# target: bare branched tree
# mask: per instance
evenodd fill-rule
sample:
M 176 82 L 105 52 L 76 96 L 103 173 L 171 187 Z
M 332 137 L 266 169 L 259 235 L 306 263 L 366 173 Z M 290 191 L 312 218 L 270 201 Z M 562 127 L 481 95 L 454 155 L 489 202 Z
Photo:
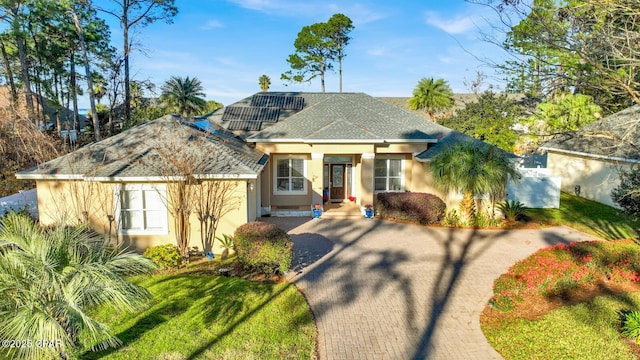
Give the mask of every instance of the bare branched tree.
M 211 148 L 205 132 L 197 132 L 185 126 L 178 126 L 166 131 L 172 131 L 174 135 L 161 146 L 156 147 L 159 157 L 154 160 L 154 164 L 161 164 L 161 171 L 167 183 L 167 207 L 174 220 L 177 246 L 182 256 L 187 259 L 190 241 L 191 227 L 190 218 L 193 213 L 197 214 L 201 229 L 201 243 L 205 251 L 210 251 L 213 245 L 219 221 L 227 214 L 237 208 L 240 200 L 235 194 L 236 182 L 232 180 L 218 179 L 201 179 L 207 172 L 212 160 Z
M 196 188 L 195 209 L 200 224 L 201 236 L 201 243 L 204 251 L 207 252 L 212 249 L 216 236 L 216 232 L 220 219 L 238 207 L 240 199 L 234 195 L 234 191 L 237 186 L 236 182 L 225 180 L 215 180 L 211 181 L 204 181 Z

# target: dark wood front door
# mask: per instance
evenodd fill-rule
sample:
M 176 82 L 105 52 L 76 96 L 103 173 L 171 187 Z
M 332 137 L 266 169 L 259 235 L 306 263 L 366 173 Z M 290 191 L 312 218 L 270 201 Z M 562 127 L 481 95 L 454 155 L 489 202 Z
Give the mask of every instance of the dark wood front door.
M 332 199 L 341 200 L 345 198 L 345 164 L 331 164 L 330 169 L 331 180 L 330 193 L 330 198 Z

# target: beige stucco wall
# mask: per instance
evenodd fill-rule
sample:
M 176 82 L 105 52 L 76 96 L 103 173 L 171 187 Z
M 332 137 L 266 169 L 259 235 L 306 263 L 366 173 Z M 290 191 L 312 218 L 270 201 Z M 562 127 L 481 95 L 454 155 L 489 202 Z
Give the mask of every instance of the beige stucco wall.
M 286 208 L 307 207 L 321 199 L 323 185 L 323 161 L 320 157 L 336 155 L 353 156 L 354 191 L 358 204 L 375 203 L 376 194 L 374 190 L 374 160 L 382 158 L 396 158 L 400 156 L 405 159 L 405 190 L 415 192 L 423 192 L 435 194 L 441 197 L 449 207 L 457 207 L 460 201 L 457 194 L 449 194 L 445 195 L 433 185 L 431 174 L 428 170 L 428 164 L 416 161 L 413 155 L 422 151 L 426 148 L 426 144 L 281 144 L 258 144 L 262 151 L 267 151 L 271 153 L 270 163 L 266 166 L 261 178 L 261 207 Z M 273 189 L 273 161 L 279 156 L 304 156 L 307 160 L 307 195 L 275 195 Z
M 109 221 L 107 215 L 115 215 L 116 199 L 114 192 L 115 183 L 104 183 L 77 181 L 37 181 L 38 202 L 40 222 L 45 225 L 49 225 L 62 222 L 75 223 L 84 218 L 81 213 L 87 211 L 90 226 L 100 234 L 109 235 Z M 257 199 L 247 201 L 247 193 L 250 197 L 257 194 L 255 186 L 253 191 L 248 190 L 246 181 L 232 181 L 235 185 L 230 196 L 234 205 L 231 211 L 220 220 L 216 233 L 217 237 L 223 234 L 233 234 L 237 227 L 247 222 L 249 213 L 248 203 L 255 207 Z M 115 230 L 115 221 L 112 227 L 112 241 L 122 242 L 141 251 L 150 246 L 176 243 L 174 222 L 170 212 L 168 212 L 168 233 L 160 235 L 126 235 L 118 234 Z M 194 211 L 190 217 L 191 230 L 190 247 L 196 246 L 202 251 L 200 224 Z M 215 253 L 220 251 L 219 245 L 216 241 Z
M 619 170 L 629 170 L 632 164 L 628 163 L 611 161 L 549 151 L 548 154 L 547 165 L 551 172 L 552 176 L 562 176 L 561 190 L 573 194 L 575 185 L 580 185 L 580 196 L 619 208 L 617 204 L 613 202 L 610 196 L 612 190 L 619 185 Z
M 433 185 L 433 177 L 428 162 L 419 162 L 414 160 L 412 162 L 412 167 L 411 172 L 412 180 L 410 184 L 411 187 L 407 187 L 407 190 L 415 192 L 430 193 L 438 196 L 444 201 L 448 209 L 457 209 L 461 199 L 456 192 L 445 193 Z

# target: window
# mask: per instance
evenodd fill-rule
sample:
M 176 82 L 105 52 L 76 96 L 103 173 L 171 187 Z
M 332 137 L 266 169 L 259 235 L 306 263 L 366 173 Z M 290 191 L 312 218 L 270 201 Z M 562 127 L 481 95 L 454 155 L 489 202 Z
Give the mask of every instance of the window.
M 120 230 L 122 234 L 168 234 L 168 222 L 166 200 L 166 186 L 162 185 L 154 186 L 153 185 L 123 185 L 118 190 Z
M 374 191 L 404 191 L 404 163 L 402 159 L 374 159 L 374 176 L 375 180 Z
M 300 157 L 289 157 L 287 158 L 276 158 L 274 162 L 274 172 L 275 176 L 274 187 L 274 194 L 286 195 L 297 194 L 306 194 L 306 162 L 304 158 Z

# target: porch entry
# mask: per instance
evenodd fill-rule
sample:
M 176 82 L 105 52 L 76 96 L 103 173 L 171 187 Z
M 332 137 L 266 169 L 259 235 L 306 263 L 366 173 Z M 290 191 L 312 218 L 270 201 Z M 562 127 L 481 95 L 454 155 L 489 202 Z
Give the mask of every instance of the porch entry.
M 327 156 L 324 160 L 324 185 L 325 193 L 331 202 L 341 202 L 349 197 L 352 193 L 352 180 L 353 158 L 350 156 Z

